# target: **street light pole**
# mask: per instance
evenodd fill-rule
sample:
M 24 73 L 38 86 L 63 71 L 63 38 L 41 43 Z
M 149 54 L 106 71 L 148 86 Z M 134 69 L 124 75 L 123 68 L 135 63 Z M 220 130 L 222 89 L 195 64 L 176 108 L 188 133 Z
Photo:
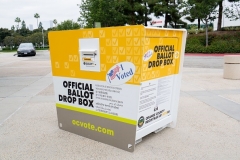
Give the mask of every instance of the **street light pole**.
M 13 34 L 11 34 L 11 41 L 10 48 L 12 51 L 13 41 Z
M 43 42 L 43 46 L 42 46 L 44 49 L 44 37 L 43 30 L 43 26 L 42 29 L 42 34 Z

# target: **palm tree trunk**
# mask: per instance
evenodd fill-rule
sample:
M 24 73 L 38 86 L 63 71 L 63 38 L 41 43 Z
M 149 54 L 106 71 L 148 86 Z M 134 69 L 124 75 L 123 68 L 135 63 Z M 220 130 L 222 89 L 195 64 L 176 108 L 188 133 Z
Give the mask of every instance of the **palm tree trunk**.
M 167 15 L 168 13 L 166 11 L 165 16 L 164 28 L 167 28 L 167 24 L 168 20 Z
M 222 0 L 218 2 L 219 8 L 219 14 L 218 18 L 217 31 L 221 31 L 222 18 L 223 6 L 222 4 L 223 0 Z
M 145 1 L 144 4 L 145 9 L 144 7 L 145 10 L 145 12 L 144 15 L 145 13 L 144 18 L 144 25 L 147 26 L 147 5 Z
M 198 18 L 198 31 L 200 28 L 200 18 Z
M 165 15 L 165 20 L 164 27 L 167 28 L 168 18 L 168 12 L 166 12 Z M 166 2 L 166 6 L 168 7 L 168 0 L 164 1 Z
M 205 28 L 206 34 L 206 47 L 208 47 L 208 20 L 205 20 L 206 25 L 205 23 L 206 27 Z

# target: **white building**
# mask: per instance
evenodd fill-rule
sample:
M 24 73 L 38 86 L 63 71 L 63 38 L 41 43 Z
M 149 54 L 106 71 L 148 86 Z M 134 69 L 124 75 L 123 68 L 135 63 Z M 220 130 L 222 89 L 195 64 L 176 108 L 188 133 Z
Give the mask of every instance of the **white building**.
M 29 26 L 29 30 L 32 31 L 33 31 L 33 25 L 31 23 Z
M 51 19 L 50 24 L 50 28 L 53 28 L 53 21 Z

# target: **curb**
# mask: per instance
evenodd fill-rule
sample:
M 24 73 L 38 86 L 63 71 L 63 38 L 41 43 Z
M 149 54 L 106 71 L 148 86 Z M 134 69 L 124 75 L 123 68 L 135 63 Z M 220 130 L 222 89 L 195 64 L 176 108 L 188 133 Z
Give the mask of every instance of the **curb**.
M 208 56 L 221 57 L 225 55 L 239 55 L 240 57 L 240 53 L 209 53 L 211 54 L 205 53 L 206 54 L 202 53 L 185 53 L 185 56 Z

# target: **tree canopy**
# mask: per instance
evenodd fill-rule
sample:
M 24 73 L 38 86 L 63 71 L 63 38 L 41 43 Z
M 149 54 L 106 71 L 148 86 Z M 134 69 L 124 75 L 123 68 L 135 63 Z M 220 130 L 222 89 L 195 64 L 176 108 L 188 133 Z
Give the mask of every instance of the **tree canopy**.
M 188 0 L 185 4 L 185 13 L 189 14 L 192 19 L 199 19 L 205 24 L 206 30 L 206 46 L 208 46 L 208 27 L 209 23 L 216 19 L 216 8 L 218 4 L 219 0 Z
M 101 22 L 102 27 L 115 26 L 121 26 L 127 24 L 133 25 L 134 24 L 147 24 L 145 23 L 151 19 L 147 16 L 150 14 L 147 3 L 148 5 L 148 0 L 110 0 L 112 1 L 106 0 L 83 0 L 80 6 L 80 13 L 82 24 L 83 24 L 87 27 L 93 27 L 95 21 L 96 22 Z
M 63 22 L 61 22 L 61 23 L 57 25 L 57 30 L 66 30 L 79 29 L 80 27 L 78 23 L 74 22 L 71 20 L 67 20 Z

